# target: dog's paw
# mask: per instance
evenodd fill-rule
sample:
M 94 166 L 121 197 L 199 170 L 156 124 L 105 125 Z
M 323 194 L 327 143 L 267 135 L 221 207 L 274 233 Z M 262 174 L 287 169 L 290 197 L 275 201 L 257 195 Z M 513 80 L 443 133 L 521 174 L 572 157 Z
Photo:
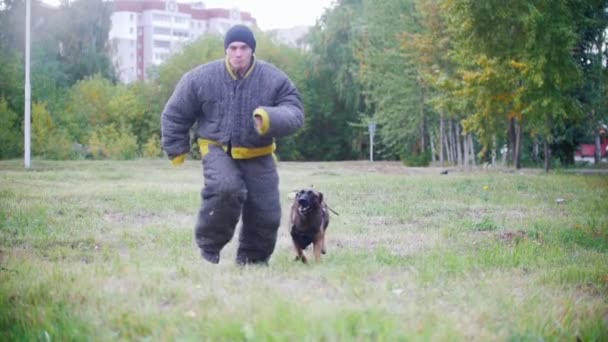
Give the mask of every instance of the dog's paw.
M 307 260 L 305 256 L 297 256 L 294 258 L 294 262 L 296 262 L 301 261 L 301 262 L 306 264 L 307 262 Z

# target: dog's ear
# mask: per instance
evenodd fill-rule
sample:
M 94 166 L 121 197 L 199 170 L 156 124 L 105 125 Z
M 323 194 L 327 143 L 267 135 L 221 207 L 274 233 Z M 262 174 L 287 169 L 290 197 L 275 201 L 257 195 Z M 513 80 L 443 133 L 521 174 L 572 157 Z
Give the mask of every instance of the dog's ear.
M 322 203 L 323 201 L 323 193 L 319 192 L 318 195 L 319 193 L 319 202 Z

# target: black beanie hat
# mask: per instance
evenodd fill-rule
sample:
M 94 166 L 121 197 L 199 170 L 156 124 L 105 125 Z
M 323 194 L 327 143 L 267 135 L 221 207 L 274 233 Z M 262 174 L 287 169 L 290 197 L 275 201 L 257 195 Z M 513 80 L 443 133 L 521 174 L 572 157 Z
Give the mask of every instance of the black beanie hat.
M 243 25 L 235 25 L 229 29 L 225 36 L 224 41 L 224 48 L 227 49 L 229 45 L 233 42 L 243 42 L 247 44 L 252 50 L 252 52 L 255 52 L 256 45 L 256 41 L 254 37 L 253 33 L 247 26 Z

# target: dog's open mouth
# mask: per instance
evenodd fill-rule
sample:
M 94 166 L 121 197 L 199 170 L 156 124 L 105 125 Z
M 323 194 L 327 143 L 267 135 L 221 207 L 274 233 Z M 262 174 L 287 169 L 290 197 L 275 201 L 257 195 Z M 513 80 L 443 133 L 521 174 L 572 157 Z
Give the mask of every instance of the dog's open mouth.
M 301 214 L 305 214 L 311 210 L 313 208 L 310 206 L 305 206 L 299 205 L 298 208 L 299 213 Z

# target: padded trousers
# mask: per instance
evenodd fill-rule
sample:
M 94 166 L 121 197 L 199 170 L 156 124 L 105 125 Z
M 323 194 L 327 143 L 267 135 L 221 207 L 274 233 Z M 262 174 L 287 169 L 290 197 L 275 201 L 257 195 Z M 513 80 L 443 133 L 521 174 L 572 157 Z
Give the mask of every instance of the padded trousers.
M 275 160 L 273 154 L 251 159 L 234 159 L 220 147 L 210 146 L 209 151 L 202 159 L 204 184 L 201 194 L 202 201 L 195 228 L 195 240 L 204 258 L 212 262 L 219 262 L 219 256 L 222 249 L 233 237 L 237 223 L 241 220 L 236 260 L 237 264 L 267 263 L 275 248 L 281 215 L 281 210 L 278 185 L 279 179 Z

